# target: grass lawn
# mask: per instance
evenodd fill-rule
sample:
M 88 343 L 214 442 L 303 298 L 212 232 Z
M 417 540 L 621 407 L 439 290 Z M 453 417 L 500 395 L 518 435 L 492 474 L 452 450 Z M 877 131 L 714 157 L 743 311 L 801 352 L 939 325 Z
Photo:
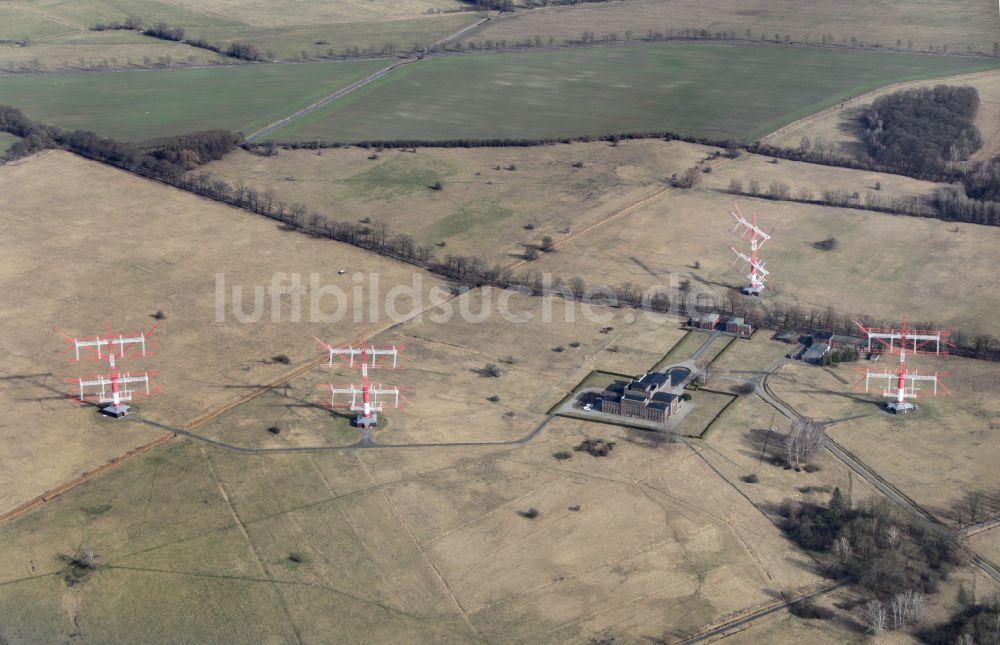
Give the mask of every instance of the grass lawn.
M 273 138 L 283 141 L 322 139 L 334 141 L 421 139 L 556 137 L 661 130 L 711 138 L 752 140 L 792 121 L 856 95 L 893 82 L 996 68 L 997 62 L 976 59 L 750 45 L 712 44 L 665 44 L 429 59 L 399 70 L 275 132 Z
M 18 107 L 31 119 L 68 128 L 80 128 L 125 140 L 139 140 L 215 128 L 224 128 L 248 133 L 299 109 L 387 65 L 387 60 L 273 66 L 267 65 L 249 65 L 218 68 L 142 71 L 94 74 L 59 74 L 0 77 L 0 102 Z

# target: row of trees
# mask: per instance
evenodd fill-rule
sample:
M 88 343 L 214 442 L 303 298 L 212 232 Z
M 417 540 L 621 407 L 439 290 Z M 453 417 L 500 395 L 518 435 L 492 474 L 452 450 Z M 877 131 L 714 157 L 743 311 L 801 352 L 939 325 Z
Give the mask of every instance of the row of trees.
M 183 43 L 193 47 L 209 50 L 222 55 L 249 61 L 258 61 L 264 57 L 260 50 L 253 44 L 239 41 L 232 42 L 228 46 L 210 43 L 203 38 L 185 39 L 185 28 L 177 26 L 173 26 L 161 21 L 149 27 L 143 28 L 143 21 L 136 17 L 129 17 L 124 22 L 98 23 L 92 29 L 96 31 L 113 30 L 132 30 L 139 31 L 145 35 L 163 40 Z
M 806 187 L 794 192 L 784 182 L 772 182 L 764 188 L 758 180 L 750 180 L 745 187 L 742 181 L 735 179 L 730 182 L 728 190 L 731 194 L 776 200 L 868 210 L 884 213 L 920 217 L 928 217 L 951 221 L 993 226 L 1000 226 L 1000 202 L 968 198 L 957 186 L 938 187 L 929 197 L 888 195 L 870 191 L 862 194 L 844 189 L 829 189 L 817 193 Z
M 705 28 L 668 28 L 660 30 L 647 29 L 644 33 L 628 30 L 597 33 L 589 30 L 582 31 L 579 37 L 563 39 L 561 46 L 571 46 L 613 45 L 618 42 L 659 42 L 681 40 L 756 42 L 767 42 L 788 45 L 816 45 L 838 48 L 856 48 L 905 51 L 947 52 L 947 45 L 939 46 L 932 43 L 921 49 L 912 39 L 905 40 L 897 39 L 895 43 L 878 41 L 868 42 L 855 36 L 836 36 L 829 33 L 792 35 L 786 32 L 761 32 L 755 35 L 749 27 L 742 32 L 734 30 L 713 30 Z M 470 50 L 485 49 L 525 49 L 533 47 L 554 47 L 554 36 L 543 37 L 536 35 L 523 40 L 509 41 L 503 39 L 460 42 L 451 43 L 448 47 L 461 51 L 464 47 Z M 966 46 L 966 52 L 971 55 L 988 53 L 973 43 Z M 993 57 L 1000 57 L 1000 42 L 993 42 L 992 53 Z M 573 0 L 558 4 L 573 4 Z M 584 0 L 591 2 L 599 2 L 604 0 Z

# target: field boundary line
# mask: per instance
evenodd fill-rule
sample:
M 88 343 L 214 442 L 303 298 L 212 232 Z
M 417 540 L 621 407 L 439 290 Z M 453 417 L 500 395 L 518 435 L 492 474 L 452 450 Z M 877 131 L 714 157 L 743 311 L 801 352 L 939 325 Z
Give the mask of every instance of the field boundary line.
M 354 82 L 330 94 L 306 107 L 295 112 L 256 131 L 245 138 L 245 142 L 250 142 L 268 133 L 280 128 L 297 119 L 310 113 L 355 90 L 388 74 L 399 67 L 416 62 L 418 58 L 409 58 L 394 63 L 364 78 Z

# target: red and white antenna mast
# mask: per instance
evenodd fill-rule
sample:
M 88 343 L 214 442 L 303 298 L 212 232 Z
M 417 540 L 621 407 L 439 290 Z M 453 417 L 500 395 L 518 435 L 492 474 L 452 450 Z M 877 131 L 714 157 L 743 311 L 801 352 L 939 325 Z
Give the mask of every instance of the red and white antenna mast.
M 900 328 L 867 328 L 856 322 L 855 323 L 868 337 L 867 352 L 871 355 L 887 354 L 899 356 L 899 362 L 896 370 L 877 370 L 854 368 L 860 373 L 864 374 L 865 391 L 869 392 L 871 380 L 889 381 L 883 389 L 883 396 L 892 399 L 887 405 L 887 410 L 895 414 L 906 414 L 916 410 L 918 405 L 906 399 L 916 399 L 919 391 L 924 396 L 936 396 L 950 393 L 941 380 L 942 376 L 947 376 L 948 372 L 933 372 L 923 373 L 905 368 L 907 353 L 941 356 L 947 355 L 947 348 L 952 346 L 948 339 L 950 332 L 938 330 L 915 330 L 908 328 L 905 319 Z M 933 389 L 928 392 L 921 392 L 918 384 L 927 382 L 933 383 Z
M 134 396 L 151 396 L 159 392 L 153 389 L 151 379 L 155 372 L 119 373 L 116 358 L 119 362 L 138 354 L 140 358 L 150 355 L 148 339 L 154 331 L 125 334 L 113 334 L 109 327 L 107 335 L 81 338 L 71 337 L 63 332 L 59 332 L 73 347 L 72 363 L 87 360 L 108 360 L 110 373 L 69 380 L 78 385 L 79 391 L 73 398 L 80 401 L 88 401 L 102 405 L 111 404 L 101 409 L 102 413 L 115 418 L 121 418 L 130 413 L 130 406 L 124 403 L 132 400 Z M 138 389 L 131 387 L 138 385 Z
M 761 248 L 771 237 L 769 233 L 764 231 L 758 226 L 756 212 L 752 212 L 750 220 L 744 216 L 738 206 L 734 203 L 731 213 L 736 223 L 732 233 L 750 242 L 750 256 L 732 245 L 731 249 L 737 257 L 734 262 L 742 262 L 749 266 L 748 284 L 740 289 L 745 295 L 760 296 L 766 287 L 770 273 L 765 267 L 765 263 L 760 260 L 758 252 Z
M 368 374 L 369 368 L 389 367 L 394 369 L 397 365 L 398 351 L 396 346 L 384 347 L 370 347 L 362 340 L 360 346 L 335 347 L 317 339 L 329 354 L 329 361 L 324 367 L 332 368 L 336 366 L 335 359 L 339 358 L 351 368 L 355 367 L 355 356 L 361 369 L 362 381 L 361 388 L 352 385 L 340 387 L 330 384 L 318 386 L 330 393 L 330 408 L 345 408 L 357 413 L 354 420 L 355 427 L 366 429 L 377 427 L 379 414 L 386 407 L 399 408 L 401 394 L 397 387 L 370 384 Z M 379 365 L 380 357 L 391 357 L 391 365 Z M 350 403 L 339 403 L 338 395 L 350 396 Z

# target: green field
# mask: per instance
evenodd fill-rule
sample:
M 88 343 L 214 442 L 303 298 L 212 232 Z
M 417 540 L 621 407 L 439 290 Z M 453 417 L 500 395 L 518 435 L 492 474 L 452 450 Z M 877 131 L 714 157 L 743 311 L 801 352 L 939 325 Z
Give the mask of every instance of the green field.
M 55 74 L 0 77 L 0 103 L 18 107 L 31 119 L 64 127 L 85 129 L 123 140 L 140 140 L 213 128 L 224 128 L 248 133 L 306 106 L 346 85 L 364 77 L 389 64 L 385 60 L 287 65 L 247 65 L 230 67 L 89 74 Z
M 792 121 L 863 92 L 901 80 L 934 77 L 995 68 L 997 62 L 965 58 L 746 45 L 708 44 L 665 44 L 429 59 L 402 69 L 273 133 L 280 142 L 320 139 L 335 141 L 480 138 L 535 138 L 661 130 L 717 139 L 734 138 L 750 141 Z

